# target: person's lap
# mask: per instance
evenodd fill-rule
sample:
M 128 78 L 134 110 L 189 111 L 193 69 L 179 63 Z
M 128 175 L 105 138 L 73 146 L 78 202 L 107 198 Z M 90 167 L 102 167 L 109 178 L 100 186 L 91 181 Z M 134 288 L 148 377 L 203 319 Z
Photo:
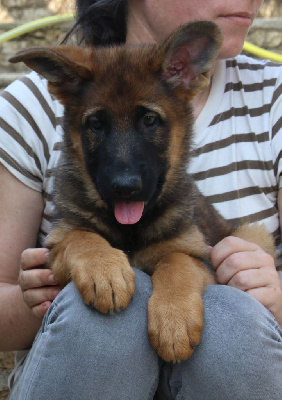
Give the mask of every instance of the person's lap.
M 152 399 L 157 388 L 159 400 L 177 399 L 210 400 L 244 399 L 253 400 L 278 400 L 282 398 L 282 332 L 272 315 L 259 303 L 248 295 L 236 289 L 218 285 L 207 287 L 204 297 L 205 314 L 203 335 L 201 342 L 190 359 L 179 364 L 171 364 L 160 361 L 149 342 L 147 331 L 147 303 L 152 291 L 150 276 L 136 270 L 136 293 L 128 308 L 115 315 L 104 315 L 85 305 L 73 284 L 69 284 L 58 296 L 43 320 L 42 327 L 26 360 L 23 368 L 10 393 L 10 400 L 90 399 L 141 400 Z

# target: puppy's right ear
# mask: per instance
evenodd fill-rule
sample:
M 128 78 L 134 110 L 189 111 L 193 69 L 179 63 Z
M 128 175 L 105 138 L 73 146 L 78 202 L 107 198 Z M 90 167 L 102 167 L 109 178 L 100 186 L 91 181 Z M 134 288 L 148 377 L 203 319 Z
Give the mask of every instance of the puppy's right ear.
M 84 52 L 85 50 L 68 46 L 60 46 L 56 47 L 36 47 L 23 50 L 8 60 L 12 63 L 24 62 L 25 65 L 38 73 L 48 80 L 49 84 L 49 91 L 53 94 L 64 104 L 64 100 L 70 96 L 74 95 L 83 81 L 91 79 L 91 73 L 81 62 L 85 57 Z
M 159 51 L 163 59 L 162 70 L 162 77 L 169 85 L 172 89 L 181 89 L 185 94 L 185 90 L 191 98 L 198 92 L 202 90 L 208 84 L 210 71 L 219 53 L 223 38 L 222 34 L 219 28 L 215 23 L 208 21 L 193 21 L 179 27 L 170 35 L 161 47 Z

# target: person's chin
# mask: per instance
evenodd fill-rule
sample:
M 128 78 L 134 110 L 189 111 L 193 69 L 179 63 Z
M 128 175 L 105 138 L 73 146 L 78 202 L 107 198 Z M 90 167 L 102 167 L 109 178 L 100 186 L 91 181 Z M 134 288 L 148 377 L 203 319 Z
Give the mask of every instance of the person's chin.
M 241 38 L 236 40 L 235 38 L 231 38 L 233 39 L 229 41 L 224 41 L 224 42 L 220 51 L 219 56 L 218 58 L 221 59 L 233 58 L 235 57 L 242 52 L 243 47 L 244 43 L 244 39 Z

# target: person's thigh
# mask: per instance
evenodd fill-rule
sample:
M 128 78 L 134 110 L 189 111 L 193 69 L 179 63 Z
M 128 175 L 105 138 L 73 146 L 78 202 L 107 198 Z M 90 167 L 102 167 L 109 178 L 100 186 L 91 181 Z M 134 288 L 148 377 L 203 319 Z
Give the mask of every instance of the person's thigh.
M 136 270 L 136 292 L 128 308 L 115 315 L 103 315 L 83 303 L 80 296 L 73 283 L 69 284 L 57 297 L 44 319 L 42 327 L 26 360 L 22 371 L 15 383 L 10 394 L 9 400 L 48 400 L 52 399 L 65 400 L 75 399 L 120 400 L 141 400 L 152 399 L 158 383 L 159 369 L 157 355 L 149 343 L 147 328 L 147 303 L 152 291 L 150 276 Z
M 257 301 L 247 294 L 231 287 L 219 285 L 207 287 L 204 297 L 204 328 L 201 342 L 190 359 L 175 366 L 164 365 L 162 379 L 163 399 L 194 400 L 282 400 L 282 333 L 281 328 L 270 312 Z

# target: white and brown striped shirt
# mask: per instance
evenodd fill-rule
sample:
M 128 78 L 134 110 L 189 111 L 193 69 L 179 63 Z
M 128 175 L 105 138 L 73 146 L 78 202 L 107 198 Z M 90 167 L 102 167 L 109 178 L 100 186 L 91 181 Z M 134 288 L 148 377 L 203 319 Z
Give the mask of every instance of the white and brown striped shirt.
M 282 66 L 271 62 L 259 61 L 243 56 L 239 56 L 235 59 L 219 62 L 213 78 L 210 96 L 195 125 L 195 134 L 193 158 L 189 166 L 202 192 L 206 195 L 225 218 L 235 221 L 263 221 L 279 242 L 280 238 L 279 219 L 277 205 L 277 193 L 282 184 L 281 174 L 282 166 Z M 43 193 L 45 204 L 44 213 L 38 242 L 41 246 L 50 226 L 52 207 L 52 179 L 51 174 L 58 161 L 62 136 L 62 125 L 63 107 L 48 94 L 46 81 L 41 79 L 36 73 L 31 73 L 8 87 L 0 96 L 0 161 L 20 180 L 28 186 Z

